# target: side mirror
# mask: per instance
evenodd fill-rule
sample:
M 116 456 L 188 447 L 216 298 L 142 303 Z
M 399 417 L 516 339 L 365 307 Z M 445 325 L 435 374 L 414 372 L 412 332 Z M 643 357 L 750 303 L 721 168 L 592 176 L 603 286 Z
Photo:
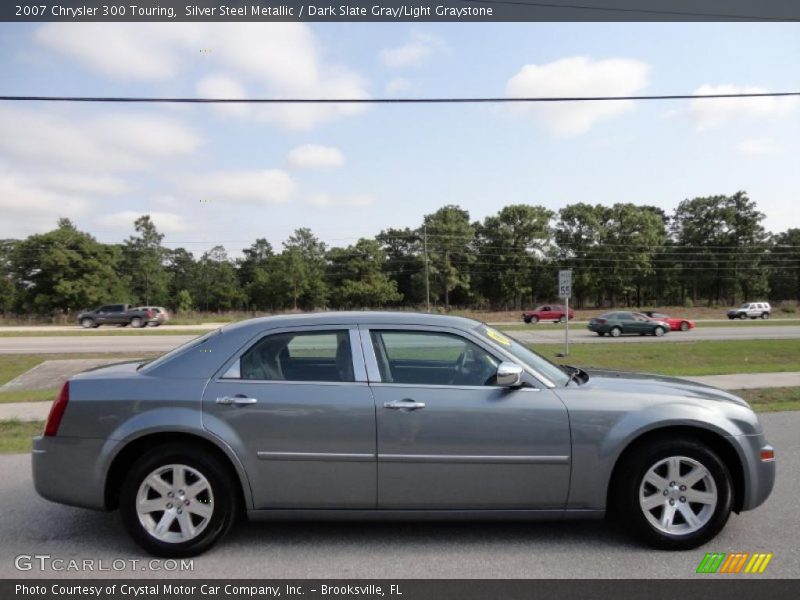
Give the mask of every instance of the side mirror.
M 501 362 L 498 366 L 496 374 L 496 379 L 497 385 L 512 388 L 521 386 L 522 382 L 522 375 L 523 371 L 521 367 L 514 363 L 510 362 Z

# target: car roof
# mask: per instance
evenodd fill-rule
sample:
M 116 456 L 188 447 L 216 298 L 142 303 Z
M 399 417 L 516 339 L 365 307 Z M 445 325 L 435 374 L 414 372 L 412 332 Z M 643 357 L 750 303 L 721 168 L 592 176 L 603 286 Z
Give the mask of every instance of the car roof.
M 312 325 L 345 325 L 373 323 L 392 325 L 415 325 L 444 326 L 459 329 L 472 329 L 481 322 L 465 317 L 413 312 L 389 311 L 327 311 L 323 312 L 279 315 L 249 319 L 224 326 L 223 329 L 230 331 L 248 328 L 263 330 L 273 328 Z

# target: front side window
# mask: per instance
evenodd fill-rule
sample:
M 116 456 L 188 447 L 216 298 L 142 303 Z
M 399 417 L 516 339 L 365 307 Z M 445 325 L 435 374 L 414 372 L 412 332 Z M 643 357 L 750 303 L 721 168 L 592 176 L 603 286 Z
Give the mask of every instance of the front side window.
M 382 381 L 390 383 L 429 385 L 464 385 L 473 386 L 494 385 L 499 360 L 474 343 L 460 336 L 446 333 L 423 331 L 410 331 L 372 330 L 371 337 Z
M 268 381 L 349 382 L 355 381 L 349 334 L 348 330 L 327 330 L 308 332 L 291 332 L 269 335 L 263 338 L 240 357 L 238 375 L 234 370 L 224 377 Z
M 564 386 L 570 379 L 565 370 L 549 361 L 510 336 L 485 325 L 481 324 L 473 330 L 492 343 L 500 345 L 505 350 L 522 362 L 528 365 L 537 372 L 548 378 L 553 383 L 558 386 Z

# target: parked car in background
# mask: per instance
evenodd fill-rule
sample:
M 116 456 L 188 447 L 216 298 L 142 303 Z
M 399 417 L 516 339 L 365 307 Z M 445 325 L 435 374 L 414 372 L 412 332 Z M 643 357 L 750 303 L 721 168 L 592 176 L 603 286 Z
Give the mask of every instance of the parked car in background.
M 727 317 L 732 320 L 735 319 L 754 319 L 758 318 L 765 319 L 769 319 L 771 312 L 771 305 L 767 302 L 745 302 L 737 308 L 732 309 L 727 312 Z
M 694 321 L 684 318 L 676 318 L 670 317 L 664 314 L 651 311 L 646 311 L 644 314 L 652 319 L 665 322 L 670 326 L 671 331 L 687 331 L 696 327 L 696 325 Z
M 155 318 L 155 314 L 150 308 L 133 308 L 126 304 L 112 304 L 102 306 L 94 310 L 85 312 L 79 314 L 77 319 L 79 324 L 84 328 L 96 328 L 102 325 L 106 325 L 131 326 L 135 328 L 139 328 L 147 326 L 148 322 Z
M 147 325 L 152 326 L 158 326 L 168 321 L 170 316 L 166 308 L 157 306 L 143 306 L 132 309 L 136 311 L 150 311 L 153 316 L 148 320 Z
M 571 308 L 567 317 L 566 306 L 556 304 L 540 305 L 535 309 L 523 312 L 522 318 L 525 323 L 536 323 L 540 321 L 545 321 L 566 322 L 568 317 L 571 320 L 574 318 L 574 312 Z
M 444 315 L 370 312 L 344 313 L 333 312 L 252 319 L 222 327 L 153 361 L 121 363 L 79 374 L 64 384 L 41 435 L 33 441 L 32 466 L 35 489 L 48 500 L 102 511 L 119 508 L 127 533 L 148 552 L 163 556 L 189 556 L 206 550 L 230 529 L 240 512 L 254 519 L 488 519 L 600 519 L 609 511 L 642 542 L 661 549 L 690 549 L 710 541 L 725 525 L 730 513 L 754 509 L 769 497 L 775 478 L 775 455 L 754 412 L 743 399 L 724 391 L 680 379 L 555 365 L 508 336 L 474 320 Z
M 643 314 L 624 311 L 614 311 L 589 320 L 588 329 L 602 336 L 607 334 L 612 337 L 617 337 L 624 334 L 632 334 L 662 336 L 670 330 L 670 325 L 663 321 L 651 318 Z

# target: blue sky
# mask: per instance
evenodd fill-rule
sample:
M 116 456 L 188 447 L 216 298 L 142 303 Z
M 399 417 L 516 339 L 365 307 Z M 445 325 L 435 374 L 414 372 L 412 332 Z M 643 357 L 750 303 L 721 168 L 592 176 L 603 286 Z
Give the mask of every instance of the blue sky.
M 540 204 L 556 210 L 571 202 L 654 204 L 670 211 L 685 197 L 746 190 L 766 214 L 769 230 L 800 227 L 798 155 L 800 151 L 800 100 L 760 99 L 545 106 L 451 105 L 256 107 L 0 104 L 0 237 L 18 237 L 53 227 L 58 216 L 67 216 L 105 242 L 125 239 L 136 215 L 151 212 L 169 244 L 201 251 L 221 241 L 234 254 L 257 237 L 266 237 L 277 247 L 296 227 L 307 226 L 333 245 L 345 245 L 387 227 L 418 226 L 423 215 L 447 203 L 459 204 L 478 220 L 511 203 Z M 466 96 L 696 93 L 800 90 L 800 25 L 796 24 L 171 24 L 0 24 L 0 86 L 3 94 L 173 96 Z

